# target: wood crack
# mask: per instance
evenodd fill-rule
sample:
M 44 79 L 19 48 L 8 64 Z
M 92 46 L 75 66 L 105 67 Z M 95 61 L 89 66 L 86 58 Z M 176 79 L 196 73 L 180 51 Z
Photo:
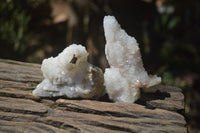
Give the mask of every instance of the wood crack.
M 128 128 L 118 127 L 120 126 L 115 126 L 111 125 L 98 122 L 94 121 L 80 121 L 83 123 L 88 125 L 97 126 L 105 128 L 112 130 L 122 131 L 126 132 L 137 133 L 136 131 Z
M 81 113 L 92 114 L 104 116 L 108 116 L 121 117 L 136 118 L 138 117 L 136 116 L 127 114 L 120 112 L 116 112 L 112 111 L 114 112 L 108 111 L 100 111 L 87 108 L 83 109 L 81 108 L 83 107 L 76 107 L 78 108 L 74 107 L 71 107 L 59 105 L 61 107 L 65 107 L 62 109 L 69 111 Z

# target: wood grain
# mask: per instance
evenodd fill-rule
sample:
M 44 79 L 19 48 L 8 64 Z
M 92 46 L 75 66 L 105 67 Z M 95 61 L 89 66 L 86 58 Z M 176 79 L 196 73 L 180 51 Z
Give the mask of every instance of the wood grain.
M 36 86 L 43 79 L 39 64 L 25 63 L 16 61 L 0 59 L 0 132 L 14 132 L 19 133 L 23 132 L 46 133 L 82 132 L 87 133 L 91 132 L 100 133 L 104 132 L 106 133 L 119 132 L 148 133 L 186 133 L 187 131 L 185 119 L 183 115 L 184 111 L 184 96 L 179 88 L 169 86 L 159 85 L 151 88 L 155 93 L 144 93 L 143 91 L 141 98 L 135 103 L 114 103 L 108 100 L 107 95 L 98 100 L 80 99 L 69 99 L 65 97 L 47 98 L 42 98 L 32 95 L 32 91 Z

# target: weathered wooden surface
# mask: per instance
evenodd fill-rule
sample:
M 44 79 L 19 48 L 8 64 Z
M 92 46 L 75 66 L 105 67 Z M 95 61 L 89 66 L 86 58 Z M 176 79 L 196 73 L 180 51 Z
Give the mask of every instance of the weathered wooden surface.
M 184 97 L 180 89 L 178 88 L 160 85 L 153 88 L 156 93 L 143 93 L 141 99 L 135 103 L 111 103 L 106 96 L 99 101 L 95 100 L 69 99 L 63 97 L 51 98 L 42 98 L 32 95 L 32 91 L 42 79 L 42 74 L 40 70 L 40 65 L 0 59 L 0 132 L 39 132 L 47 133 L 62 132 L 96 132 L 104 133 L 113 132 L 129 132 L 142 133 L 146 132 L 157 133 L 187 133 L 186 122 L 182 114 L 184 111 Z

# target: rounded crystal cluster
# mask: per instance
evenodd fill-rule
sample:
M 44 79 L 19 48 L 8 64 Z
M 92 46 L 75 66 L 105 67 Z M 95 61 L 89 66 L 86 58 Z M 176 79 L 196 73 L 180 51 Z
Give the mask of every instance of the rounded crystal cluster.
M 42 63 L 41 69 L 43 73 L 44 79 L 36 88 L 33 92 L 34 95 L 37 95 L 43 97 L 68 96 L 67 97 L 71 98 L 75 98 L 79 97 L 84 98 L 93 98 L 100 97 L 104 92 L 105 88 L 103 84 L 104 84 L 104 78 L 103 73 L 100 68 L 98 68 L 88 63 L 87 60 L 88 54 L 84 46 L 73 44 L 68 47 L 61 52 L 57 57 L 51 57 L 47 59 L 44 59 Z

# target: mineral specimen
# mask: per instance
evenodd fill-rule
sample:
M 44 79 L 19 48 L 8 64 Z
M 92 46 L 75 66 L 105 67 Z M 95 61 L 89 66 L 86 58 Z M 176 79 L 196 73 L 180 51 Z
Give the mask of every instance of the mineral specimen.
M 104 95 L 105 88 L 103 84 L 104 84 L 104 76 L 102 70 L 92 65 L 87 62 L 87 58 L 88 54 L 84 46 L 73 44 L 68 47 L 61 52 L 57 57 L 51 57 L 47 59 L 44 59 L 42 63 L 41 69 L 43 73 L 44 79 L 36 88 L 32 93 L 35 95 L 43 97 L 68 96 L 66 97 L 71 98 L 75 98 L 79 97 L 84 98 L 95 98 L 100 97 L 103 93 Z
M 155 85 L 160 83 L 161 82 L 161 78 L 156 76 L 148 75 L 143 66 L 143 64 L 138 44 L 134 37 L 129 36 L 120 26 L 116 20 L 113 16 L 106 16 L 105 15 L 103 25 L 104 23 L 104 29 L 106 41 L 105 51 L 106 55 L 106 57 L 109 63 L 111 68 L 108 68 L 105 70 L 104 77 L 105 82 L 106 90 L 109 96 L 109 98 L 116 102 L 135 102 L 140 96 L 140 89 L 138 88 L 147 88 Z

